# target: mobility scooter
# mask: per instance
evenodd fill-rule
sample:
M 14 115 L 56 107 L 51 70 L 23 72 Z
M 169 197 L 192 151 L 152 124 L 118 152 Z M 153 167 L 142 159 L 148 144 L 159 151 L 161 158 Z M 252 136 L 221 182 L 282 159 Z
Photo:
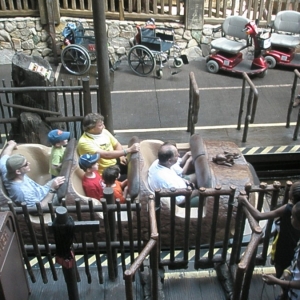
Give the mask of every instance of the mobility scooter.
M 267 73 L 268 65 L 262 55 L 262 49 L 268 49 L 270 46 L 270 33 L 266 38 L 264 32 L 258 32 L 257 22 L 251 21 L 244 17 L 240 16 L 228 16 L 225 20 L 222 26 L 223 37 L 217 39 L 212 41 L 211 44 L 212 49 L 215 49 L 215 52 L 209 55 L 206 62 L 207 70 L 211 73 L 217 73 L 220 69 L 235 73 L 241 73 L 245 72 L 249 75 L 257 74 L 260 77 L 264 77 Z M 243 54 L 241 51 L 246 48 L 251 46 L 254 45 L 254 58 L 251 60 L 243 58 Z
M 300 53 L 296 53 L 296 48 L 300 43 L 300 13 L 292 10 L 288 10 L 286 11 L 282 11 L 277 14 L 271 26 L 271 48 L 265 51 L 264 55 L 270 69 L 274 68 L 277 65 L 281 65 L 288 66 L 294 68 L 300 68 Z

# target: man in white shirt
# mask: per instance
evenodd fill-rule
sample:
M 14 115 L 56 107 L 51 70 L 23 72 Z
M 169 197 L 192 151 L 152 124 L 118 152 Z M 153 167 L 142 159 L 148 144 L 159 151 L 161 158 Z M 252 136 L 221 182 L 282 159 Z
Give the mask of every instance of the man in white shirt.
M 169 143 L 164 143 L 160 148 L 158 152 L 158 163 L 156 160 L 150 167 L 148 173 L 148 183 L 150 188 L 153 192 L 158 189 L 167 189 L 174 188 L 178 189 L 187 188 L 191 183 L 187 180 L 181 177 L 176 173 L 172 167 L 177 162 L 179 155 L 177 148 L 173 145 Z M 191 206 L 198 206 L 198 202 L 199 200 L 197 196 L 198 192 L 197 190 L 194 190 L 191 197 L 196 199 L 191 199 Z M 185 203 L 185 196 L 176 196 L 176 203 L 181 206 Z

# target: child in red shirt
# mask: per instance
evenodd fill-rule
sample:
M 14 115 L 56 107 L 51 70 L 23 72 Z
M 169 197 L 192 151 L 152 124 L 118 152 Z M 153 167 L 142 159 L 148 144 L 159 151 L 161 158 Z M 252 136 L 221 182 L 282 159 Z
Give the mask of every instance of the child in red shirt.
M 95 198 L 96 199 L 100 200 L 100 198 L 103 198 L 102 178 L 100 174 L 98 172 L 98 161 L 100 157 L 101 156 L 98 153 L 94 154 L 85 154 L 80 156 L 79 160 L 79 164 L 80 168 L 84 170 L 85 172 L 82 182 L 83 188 L 87 197 Z
M 102 182 L 102 187 L 112 187 L 114 192 L 114 195 L 115 199 L 120 199 L 121 204 L 126 202 L 127 188 L 127 179 L 121 182 L 117 180 L 120 176 L 120 168 L 116 165 L 108 167 L 103 171 L 102 175 L 103 183 Z

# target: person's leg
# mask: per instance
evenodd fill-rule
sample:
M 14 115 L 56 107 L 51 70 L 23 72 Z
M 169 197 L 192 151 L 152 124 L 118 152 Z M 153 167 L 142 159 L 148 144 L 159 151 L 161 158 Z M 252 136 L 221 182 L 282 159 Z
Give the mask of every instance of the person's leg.
M 191 202 L 191 207 L 198 207 L 199 205 L 199 191 L 197 190 L 193 190 L 192 195 L 191 193 L 191 197 L 190 204 Z
M 119 159 L 117 159 L 117 165 L 119 166 L 120 170 L 120 178 L 117 180 L 121 181 L 125 181 L 123 180 L 127 179 L 127 165 L 125 165 L 121 164 Z
M 190 204 L 191 202 L 191 207 L 198 207 L 199 205 L 199 197 L 197 196 L 192 198 L 191 197 Z

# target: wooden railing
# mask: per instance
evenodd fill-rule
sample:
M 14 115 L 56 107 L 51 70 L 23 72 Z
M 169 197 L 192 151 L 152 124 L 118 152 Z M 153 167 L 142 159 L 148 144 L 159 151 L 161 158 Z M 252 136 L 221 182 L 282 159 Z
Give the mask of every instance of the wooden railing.
M 39 91 L 42 93 L 46 93 L 46 100 L 49 94 L 54 93 L 57 111 L 61 113 L 61 116 L 46 115 L 45 120 L 47 123 L 66 122 L 66 129 L 71 132 L 71 137 L 78 139 L 82 135 L 81 122 L 84 115 L 93 111 L 100 111 L 100 104 L 91 100 L 91 93 L 97 93 L 99 89 L 98 85 L 90 85 L 89 78 L 85 78 L 79 79 L 75 84 L 72 79 L 66 87 L 64 82 L 62 80 L 60 87 L 55 81 L 54 86 L 40 87 L 26 87 L 22 88 L 18 87 L 8 87 L 5 81 L 2 82 L 3 87 L 0 87 L 0 131 L 5 134 L 4 140 L 8 139 L 12 124 L 17 123 L 18 119 L 12 116 L 12 109 L 17 109 L 12 103 L 16 93 L 25 93 L 29 95 L 34 91 Z M 28 112 L 35 112 L 40 113 L 39 108 L 35 107 L 35 103 L 32 103 L 31 107 L 21 109 L 21 112 L 27 111 Z M 0 147 L 2 143 L 1 136 L 0 138 Z
M 189 11 L 198 11 L 203 9 L 204 23 L 214 24 L 222 22 L 226 16 L 233 15 L 243 15 L 250 19 L 259 19 L 263 25 L 271 21 L 272 16 L 283 10 L 294 10 L 299 11 L 299 5 L 298 1 L 286 0 L 281 1 L 275 0 L 234 1 L 212 0 L 199 1 L 191 0 L 124 0 L 120 1 L 110 0 L 105 0 L 106 18 L 110 19 L 127 20 L 137 21 L 138 20 L 144 21 L 151 17 L 155 18 L 158 21 L 179 21 L 183 24 L 188 17 L 186 8 L 189 6 Z M 50 0 L 0 0 L 0 17 L 17 17 L 28 16 L 35 17 L 40 16 L 45 19 L 45 2 Z M 79 1 L 73 0 L 69 1 L 65 0 L 57 0 L 52 3 L 54 8 L 54 12 L 56 23 L 60 16 L 66 17 L 92 18 L 92 0 Z
M 141 231 L 140 222 L 135 219 L 140 216 L 139 211 L 141 209 L 139 203 L 133 204 L 128 202 L 126 206 L 117 202 L 114 204 L 107 204 L 106 199 L 102 199 L 100 204 L 95 206 L 91 200 L 88 205 L 80 205 L 80 199 L 75 202 L 76 206 L 67 206 L 62 201 L 62 205 L 66 207 L 69 214 L 77 221 L 99 220 L 99 212 L 103 214 L 103 219 L 100 224 L 100 233 L 86 233 L 82 235 L 78 234 L 73 247 L 75 253 L 83 253 L 86 271 L 90 269 L 89 262 L 91 252 L 95 257 L 98 269 L 99 283 L 103 284 L 102 266 L 99 253 L 104 251 L 107 255 L 109 278 L 112 280 L 118 276 L 117 271 L 118 269 L 116 257 L 117 253 L 121 253 L 121 262 L 123 273 L 126 269 L 126 264 L 125 250 L 130 254 L 131 265 L 134 260 L 134 252 L 141 252 L 144 244 L 141 238 Z M 13 213 L 19 238 L 24 260 L 29 276 L 34 283 L 36 281 L 32 268 L 32 264 L 28 257 L 33 254 L 36 258 L 45 284 L 48 280 L 42 256 L 45 256 L 45 258 L 50 265 L 53 277 L 57 278 L 56 270 L 53 265 L 52 258 L 56 248 L 53 242 L 53 234 L 49 233 L 48 228 L 48 222 L 55 219 L 55 214 L 53 205 L 49 202 L 49 208 L 41 208 L 41 204 L 37 202 L 36 207 L 28 208 L 24 202 L 21 207 L 15 207 L 12 202 L 8 203 L 9 210 Z M 115 223 L 115 235 L 112 231 L 111 224 L 111 216 L 115 217 L 115 212 L 118 217 Z M 119 217 L 122 211 L 129 216 L 125 227 L 123 222 Z M 7 211 L 8 208 L 1 207 L 1 211 Z M 132 228 L 135 228 L 134 233 Z M 101 232 L 103 229 L 104 235 Z
M 152 299 L 158 299 L 158 289 L 157 285 L 158 273 L 158 254 L 157 243 L 158 235 L 156 218 L 155 211 L 155 206 L 152 194 L 149 198 L 149 205 L 148 203 L 149 211 L 150 234 L 150 238 L 142 251 L 132 264 L 129 269 L 124 272 L 124 279 L 126 283 L 126 299 L 128 300 L 133 299 L 133 283 L 134 277 L 138 270 L 142 268 L 145 260 L 150 254 L 152 262 L 151 267 L 152 267 L 152 271 L 151 282 L 152 280 L 151 291 Z
M 161 227 L 161 217 L 160 210 L 162 198 L 170 197 L 170 225 L 169 234 L 170 242 L 169 255 L 166 255 L 167 259 L 160 257 L 159 264 L 160 267 L 168 267 L 168 269 L 186 269 L 191 262 L 189 258 L 189 252 L 192 248 L 195 251 L 194 262 L 194 269 L 210 269 L 217 265 L 217 273 L 222 278 L 226 278 L 227 284 L 223 280 L 224 287 L 232 286 L 232 290 L 224 290 L 231 296 L 233 300 L 247 299 L 250 284 L 254 267 L 254 263 L 258 245 L 262 237 L 263 233 L 258 223 L 248 212 L 244 207 L 240 206 L 235 213 L 234 203 L 235 187 L 233 186 L 227 189 L 223 187 L 209 188 L 200 188 L 199 204 L 197 210 L 197 216 L 192 216 L 190 201 L 191 191 L 184 189 L 171 190 L 165 189 L 155 191 L 156 217 L 159 235 L 158 246 L 160 251 L 161 245 L 161 237 L 160 233 Z M 183 231 L 183 246 L 178 245 L 176 238 L 179 234 L 177 220 L 175 215 L 176 197 L 180 195 L 185 196 L 185 213 L 184 217 L 185 223 Z M 208 229 L 204 224 L 204 212 L 209 201 L 213 209 L 211 218 L 210 237 L 209 245 L 203 245 L 202 240 L 202 234 Z M 245 251 L 245 255 L 241 255 L 242 242 L 246 218 L 248 221 L 251 239 Z M 223 221 L 222 236 L 220 236 L 220 229 L 217 225 L 220 221 L 219 208 L 227 206 L 226 217 Z M 175 251 L 182 247 L 183 254 L 181 258 L 176 257 Z M 196 237 L 191 237 L 191 227 L 196 228 Z M 229 248 L 231 248 L 230 260 L 227 262 L 227 256 Z M 204 256 L 201 250 L 205 247 L 207 250 Z M 216 254 L 216 248 L 221 248 Z M 231 235 L 234 228 L 234 236 Z

